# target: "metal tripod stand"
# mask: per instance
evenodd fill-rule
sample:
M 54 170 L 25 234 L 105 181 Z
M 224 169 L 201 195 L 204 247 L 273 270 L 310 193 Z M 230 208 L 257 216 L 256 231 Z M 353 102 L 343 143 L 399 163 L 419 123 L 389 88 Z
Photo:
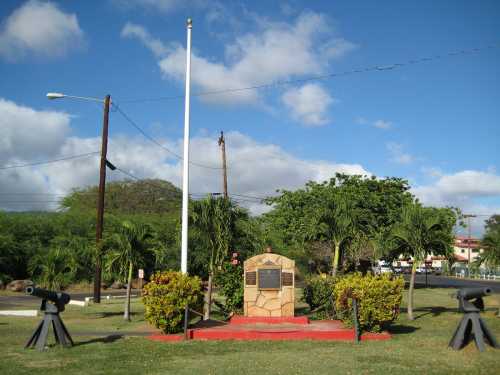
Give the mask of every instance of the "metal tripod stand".
M 484 310 L 484 303 L 482 297 L 492 294 L 489 288 L 473 288 L 469 289 L 463 289 L 456 294 L 459 301 L 459 311 L 465 313 L 455 332 L 449 344 L 454 350 L 459 350 L 466 346 L 471 341 L 473 335 L 476 346 L 481 353 L 485 350 L 485 341 L 491 346 L 495 348 L 500 348 L 492 333 L 488 328 L 480 316 L 480 311 Z M 476 298 L 472 303 L 468 300 L 473 298 Z
M 44 311 L 44 315 L 43 319 L 39 324 L 37 328 L 25 346 L 25 348 L 33 347 L 42 352 L 46 346 L 50 327 L 52 325 L 56 343 L 65 347 L 69 347 L 74 345 L 73 341 L 68 331 L 59 315 L 60 311 L 58 306 L 43 299 L 41 306 L 41 310 Z

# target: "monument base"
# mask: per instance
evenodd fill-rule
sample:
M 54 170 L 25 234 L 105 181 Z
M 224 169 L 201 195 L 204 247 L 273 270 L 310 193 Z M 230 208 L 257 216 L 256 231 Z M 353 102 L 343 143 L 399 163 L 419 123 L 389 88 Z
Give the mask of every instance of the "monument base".
M 205 326 L 198 326 L 188 330 L 188 337 L 192 340 L 241 340 L 245 341 L 268 340 L 272 341 L 281 340 L 293 340 L 297 341 L 306 340 L 337 341 L 355 341 L 355 333 L 354 329 L 344 328 L 342 322 L 333 320 L 315 321 L 308 322 L 306 317 L 288 317 L 296 320 L 293 322 L 270 322 L 276 319 L 287 319 L 285 318 L 259 318 L 237 317 L 233 322 L 233 319 L 227 324 L 213 322 L 207 326 L 207 322 L 200 323 Z M 171 342 L 182 341 L 184 337 L 182 334 L 155 334 L 148 337 L 149 339 L 157 341 Z M 391 338 L 390 334 L 386 332 L 380 333 L 363 333 L 360 341 L 375 340 L 386 340 Z M 265 319 L 265 322 L 258 322 L 254 319 Z M 253 322 L 244 322 L 244 319 L 252 319 Z M 305 319 L 308 323 L 303 323 Z
M 309 324 L 309 320 L 307 316 L 302 316 L 294 317 L 296 316 L 286 317 L 250 317 L 238 315 L 234 315 L 230 320 L 230 324 L 241 324 L 239 325 L 248 324 L 281 324 L 285 323 L 294 324 L 300 324 L 302 325 Z

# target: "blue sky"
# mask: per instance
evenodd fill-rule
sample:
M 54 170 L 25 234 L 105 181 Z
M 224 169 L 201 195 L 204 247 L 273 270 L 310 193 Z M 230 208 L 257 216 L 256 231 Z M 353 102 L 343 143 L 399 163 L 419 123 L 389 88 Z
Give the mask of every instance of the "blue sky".
M 192 159 L 215 167 L 220 164 L 216 140 L 220 129 L 227 133 L 230 193 L 262 197 L 278 188 L 297 188 L 310 179 L 324 180 L 337 171 L 403 177 L 410 181 L 417 196 L 426 204 L 458 206 L 468 212 L 487 215 L 500 210 L 500 154 L 498 150 L 500 107 L 500 2 L 492 1 L 351 2 L 347 1 L 195 1 L 157 0 L 53 1 L 1 1 L 0 6 L 0 125 L 8 134 L 0 144 L 0 161 L 3 167 L 98 151 L 103 110 L 97 104 L 66 99 L 49 102 L 44 95 L 49 91 L 100 98 L 109 93 L 115 103 L 148 133 L 171 150 L 182 154 L 183 99 L 137 101 L 183 95 L 186 17 L 193 17 L 193 92 L 216 91 L 374 67 L 388 67 L 414 59 L 479 48 L 477 52 L 460 54 L 415 64 L 269 88 L 192 98 Z M 36 195 L 63 194 L 73 187 L 97 183 L 97 158 L 91 157 L 60 163 L 0 171 L 2 176 L 0 205 L 11 210 L 44 206 L 42 202 L 30 205 Z M 110 160 L 135 176 L 165 178 L 180 184 L 180 162 L 141 136 L 118 112 L 110 113 Z M 220 171 L 195 167 L 191 171 L 191 192 L 221 191 Z M 3 203 L 14 198 L 13 192 L 27 193 L 23 203 Z M 263 208 L 255 202 L 242 202 L 258 214 Z M 476 220 L 474 231 L 479 233 L 483 216 Z M 112 172 L 109 179 L 124 178 L 118 172 Z

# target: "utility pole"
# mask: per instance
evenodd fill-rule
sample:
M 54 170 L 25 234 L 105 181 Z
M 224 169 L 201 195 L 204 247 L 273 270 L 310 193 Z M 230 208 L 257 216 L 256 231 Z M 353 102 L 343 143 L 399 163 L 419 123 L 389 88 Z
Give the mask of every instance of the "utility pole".
M 221 131 L 221 135 L 218 141 L 218 145 L 221 147 L 222 156 L 223 172 L 223 186 L 224 196 L 227 200 L 228 196 L 227 181 L 227 171 L 226 160 L 225 141 L 223 131 Z
M 477 217 L 476 215 L 472 214 L 463 214 L 464 218 L 467 218 L 468 224 L 467 223 L 468 231 L 468 255 L 467 272 L 467 276 L 470 277 L 471 249 L 471 243 L 472 243 L 470 218 L 474 218 Z
M 105 187 L 106 175 L 107 146 L 108 142 L 109 106 L 110 108 L 110 95 L 106 95 L 104 102 L 104 111 L 102 135 L 101 157 L 100 164 L 100 171 L 99 190 L 97 206 L 96 242 L 96 261 L 94 281 L 94 290 L 93 299 L 94 303 L 100 303 L 101 295 L 101 276 L 102 272 L 101 261 L 101 243 L 103 231 Z

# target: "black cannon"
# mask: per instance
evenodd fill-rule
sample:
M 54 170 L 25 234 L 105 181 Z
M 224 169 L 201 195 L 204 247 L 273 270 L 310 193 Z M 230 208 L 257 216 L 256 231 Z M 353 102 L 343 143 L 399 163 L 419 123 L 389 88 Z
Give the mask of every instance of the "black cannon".
M 480 316 L 480 311 L 484 311 L 484 304 L 483 297 L 489 296 L 492 292 L 491 288 L 467 288 L 461 289 L 456 293 L 456 297 L 459 301 L 459 312 L 465 313 L 451 340 L 449 346 L 456 350 L 460 350 L 469 343 L 473 335 L 477 347 L 481 352 L 485 350 L 484 341 L 495 348 L 499 348 L 499 346 L 490 330 L 487 327 L 485 323 Z
M 72 339 L 61 318 L 60 319 L 59 313 L 65 310 L 65 305 L 68 304 L 71 298 L 68 294 L 60 292 L 56 292 L 30 286 L 25 289 L 27 294 L 38 297 L 42 299 L 40 310 L 44 312 L 44 317 L 31 337 L 25 346 L 25 348 L 34 347 L 41 351 L 45 348 L 47 342 L 48 334 L 51 324 L 53 328 L 56 343 L 63 345 L 65 348 L 73 345 Z

